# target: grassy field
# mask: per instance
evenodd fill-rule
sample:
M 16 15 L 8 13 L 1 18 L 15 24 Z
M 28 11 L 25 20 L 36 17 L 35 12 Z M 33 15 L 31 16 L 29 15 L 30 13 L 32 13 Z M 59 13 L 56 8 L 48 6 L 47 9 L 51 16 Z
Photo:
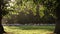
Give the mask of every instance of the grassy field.
M 53 26 L 4 26 L 6 32 L 11 32 L 13 34 L 47 34 L 51 32 L 53 32 L 55 27 Z

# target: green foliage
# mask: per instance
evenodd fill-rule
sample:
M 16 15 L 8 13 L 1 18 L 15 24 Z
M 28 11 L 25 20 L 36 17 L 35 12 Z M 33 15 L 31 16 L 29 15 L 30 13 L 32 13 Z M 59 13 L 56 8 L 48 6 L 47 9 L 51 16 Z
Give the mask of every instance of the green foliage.
M 4 8 L 7 12 L 5 12 L 3 14 L 8 12 L 10 12 L 8 13 L 8 16 L 10 16 L 10 18 L 12 19 L 12 15 L 18 16 L 16 18 L 18 22 L 20 20 L 24 21 L 25 20 L 29 22 L 30 21 L 30 22 L 35 20 L 35 21 L 41 21 L 41 19 L 44 21 L 44 20 L 50 20 L 51 19 L 52 20 L 52 17 L 53 19 L 56 19 L 56 13 L 55 13 L 55 10 L 57 6 L 59 4 L 56 2 L 56 0 L 14 0 L 12 1 L 12 0 L 9 1 L 5 1 L 6 3 L 5 3 L 5 7 Z M 7 16 L 7 15 L 6 16 Z M 18 19 L 17 18 L 18 18 Z M 24 18 L 24 19 L 23 19 Z M 26 18 L 26 19 L 25 19 Z M 15 20 L 15 19 L 14 20 Z

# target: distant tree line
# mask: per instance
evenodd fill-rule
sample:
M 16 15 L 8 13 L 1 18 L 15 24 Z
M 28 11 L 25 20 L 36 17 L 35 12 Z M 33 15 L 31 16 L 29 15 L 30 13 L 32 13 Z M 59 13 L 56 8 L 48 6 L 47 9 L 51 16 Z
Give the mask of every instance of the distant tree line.
M 45 15 L 43 18 L 38 19 L 37 16 L 34 16 L 32 11 L 30 10 L 29 14 L 30 12 L 30 14 L 25 15 L 25 13 L 24 12 L 20 12 L 19 15 L 11 15 L 10 18 L 3 18 L 2 21 L 3 23 L 10 24 L 30 24 L 28 23 L 36 24 L 34 23 L 39 24 L 37 23 L 42 24 L 40 23 L 47 24 L 51 24 L 55 23 L 55 19 L 51 16 L 46 17 Z

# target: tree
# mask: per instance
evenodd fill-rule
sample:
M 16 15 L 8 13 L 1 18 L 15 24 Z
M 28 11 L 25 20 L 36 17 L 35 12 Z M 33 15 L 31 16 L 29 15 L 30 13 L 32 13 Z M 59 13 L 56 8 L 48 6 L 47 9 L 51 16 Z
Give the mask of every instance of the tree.
M 7 12 L 4 10 L 3 9 L 5 5 L 4 2 L 4 0 L 0 0 L 0 34 L 6 33 L 4 30 L 4 29 L 2 25 L 2 18 L 5 14 L 6 15 Z
M 60 34 L 60 0 L 56 0 L 58 5 L 57 4 L 56 11 L 57 20 L 54 33 L 59 34 Z

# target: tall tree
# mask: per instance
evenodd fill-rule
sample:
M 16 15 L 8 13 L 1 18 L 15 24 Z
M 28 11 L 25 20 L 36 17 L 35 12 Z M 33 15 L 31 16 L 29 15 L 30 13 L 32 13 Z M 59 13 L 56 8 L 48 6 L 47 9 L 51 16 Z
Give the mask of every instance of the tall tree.
M 4 30 L 2 23 L 2 19 L 4 13 L 4 16 L 6 12 L 3 10 L 5 3 L 4 5 L 4 0 L 0 0 L 0 34 L 6 33 Z
M 59 34 L 60 34 L 60 0 L 56 0 L 58 5 L 57 4 L 56 11 L 57 20 L 54 33 Z

